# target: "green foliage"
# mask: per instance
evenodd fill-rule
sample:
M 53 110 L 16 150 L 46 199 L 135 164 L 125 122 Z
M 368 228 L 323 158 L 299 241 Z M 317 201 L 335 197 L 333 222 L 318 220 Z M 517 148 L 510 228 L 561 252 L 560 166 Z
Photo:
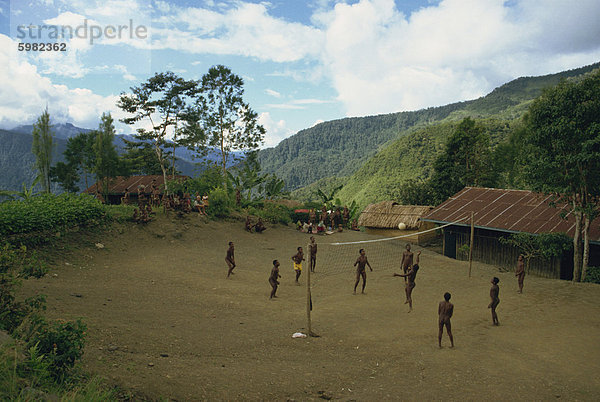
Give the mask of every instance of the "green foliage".
M 48 323 L 42 321 L 39 328 L 27 342 L 29 348 L 34 347 L 47 358 L 50 364 L 51 373 L 56 380 L 62 381 L 68 372 L 82 356 L 85 343 L 85 333 L 87 326 L 79 319 L 73 322 L 56 322 Z
M 585 279 L 584 277 L 583 282 L 600 284 L 600 267 L 588 267 L 587 269 Z
M 48 109 L 46 109 L 33 126 L 33 136 L 32 151 L 36 158 L 36 167 L 38 170 L 41 180 L 42 190 L 48 194 L 50 191 L 50 168 L 52 160 L 52 152 L 54 144 L 53 139 L 53 133 L 51 127 Z
M 218 187 L 209 192 L 209 205 L 206 210 L 209 215 L 215 217 L 221 218 L 228 217 L 234 204 L 234 202 L 230 197 L 229 193 L 222 187 Z
M 104 219 L 105 213 L 104 206 L 94 198 L 87 195 L 64 194 L 57 196 L 49 194 L 22 201 L 9 201 L 0 204 L 0 236 L 7 236 L 36 232 L 42 232 L 46 231 L 57 232 L 78 225 L 87 226 L 95 224 Z
M 106 220 L 113 221 L 121 223 L 133 220 L 132 219 L 133 213 L 137 206 L 133 205 L 118 204 L 116 205 L 103 205 L 106 212 Z
M 139 142 L 123 139 L 126 151 L 122 156 L 123 162 L 131 175 L 162 175 L 162 170 L 157 158 L 154 147 L 151 143 L 141 141 Z M 164 150 L 165 158 L 166 158 L 172 155 Z
M 332 177 L 327 177 L 319 180 L 304 187 L 295 190 L 290 193 L 290 198 L 303 202 L 315 202 L 319 209 L 322 205 L 319 200 L 317 193 L 319 189 L 325 193 L 333 191 L 336 188 L 344 185 L 348 181 L 349 177 L 340 177 L 334 176 Z
M 546 259 L 550 259 L 554 257 L 559 257 L 566 251 L 572 249 L 572 241 L 570 237 L 563 233 L 549 233 L 533 234 L 521 232 L 512 234 L 507 237 L 502 237 L 498 240 L 503 244 L 516 247 L 526 260 L 527 268 L 529 268 L 529 263 L 532 258 L 540 257 Z
M 54 166 L 50 167 L 50 178 L 52 182 L 56 182 L 60 184 L 64 191 L 74 193 L 79 191 L 79 187 L 77 185 L 79 178 L 76 168 L 72 165 L 67 164 L 63 162 L 59 162 Z
M 256 150 L 263 141 L 265 130 L 258 122 L 258 116 L 243 99 L 244 90 L 242 78 L 234 74 L 227 66 L 218 65 L 210 68 L 202 78 L 200 91 L 195 92 L 196 97 L 194 106 L 188 109 L 186 119 L 186 126 L 182 133 L 187 137 L 186 142 L 197 149 L 200 155 L 205 155 L 208 146 L 219 149 L 221 155 L 222 175 L 226 176 L 228 162 L 233 151 L 240 150 Z
M 576 81 L 563 81 L 555 87 L 547 90 L 539 98 L 534 101 L 524 119 L 526 130 L 523 136 L 524 151 L 521 160 L 524 167 L 525 179 L 533 190 L 557 195 L 557 199 L 569 205 L 576 219 L 575 233 L 579 233 L 584 227 L 588 232 L 584 234 L 585 243 L 584 248 L 589 249 L 589 225 L 600 212 L 600 205 L 597 201 L 600 197 L 600 69 Z M 577 245 L 574 255 L 574 271 L 573 280 L 578 282 L 589 261 L 580 260 L 579 241 L 576 236 L 574 241 Z M 584 258 L 590 255 L 584 252 Z
M 249 214 L 261 217 L 264 221 L 272 223 L 280 223 L 286 225 L 293 221 L 292 220 L 291 217 L 293 213 L 293 210 L 283 205 L 275 203 L 269 202 L 265 202 L 261 208 L 251 207 L 247 210 Z
M 201 195 L 209 193 L 218 187 L 223 187 L 223 178 L 221 174 L 221 170 L 219 166 L 213 164 L 204 169 L 200 175 L 194 178 L 183 180 L 178 179 L 169 181 L 169 187 L 173 193 L 176 193 L 182 195 L 186 192 L 192 195 L 196 194 L 196 193 Z
M 172 72 L 157 73 L 139 86 L 130 88 L 131 94 L 121 94 L 117 106 L 130 115 L 120 121 L 132 125 L 142 122 L 152 125 L 150 129 L 139 128 L 135 138 L 140 141 L 152 141 L 156 157 L 166 181 L 168 160 L 165 148 L 167 144 L 166 139 L 167 134 L 172 130 L 178 133 L 180 122 L 186 118 L 186 110 L 190 101 L 190 97 L 196 90 L 197 83 L 193 81 L 186 81 Z M 168 191 L 168 185 L 164 190 Z M 193 122 L 189 124 L 194 126 Z

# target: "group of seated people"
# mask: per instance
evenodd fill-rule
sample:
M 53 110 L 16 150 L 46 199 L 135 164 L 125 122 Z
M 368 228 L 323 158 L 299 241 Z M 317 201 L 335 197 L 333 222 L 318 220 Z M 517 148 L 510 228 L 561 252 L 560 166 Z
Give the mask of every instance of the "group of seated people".
M 152 215 L 156 213 L 155 212 L 154 213 L 150 204 L 145 205 L 147 206 L 140 206 L 139 208 L 135 208 L 133 214 L 132 220 L 135 222 L 140 223 L 145 223 L 149 222 L 152 218 Z
M 256 233 L 262 233 L 266 228 L 262 220 L 263 219 L 259 217 L 257 223 L 255 224 L 252 223 L 250 216 L 247 216 L 246 222 L 245 223 L 245 227 L 246 231 L 251 232 L 252 232 L 253 227 Z
M 296 224 L 297 230 L 307 233 L 314 233 L 323 234 L 325 233 L 330 234 L 335 232 L 333 231 L 343 232 L 343 226 L 340 222 L 337 227 L 326 226 L 323 221 L 319 221 L 319 223 L 315 227 L 311 221 L 302 223 L 299 219 Z M 356 219 L 352 220 L 350 229 L 355 231 L 359 231 L 358 225 Z

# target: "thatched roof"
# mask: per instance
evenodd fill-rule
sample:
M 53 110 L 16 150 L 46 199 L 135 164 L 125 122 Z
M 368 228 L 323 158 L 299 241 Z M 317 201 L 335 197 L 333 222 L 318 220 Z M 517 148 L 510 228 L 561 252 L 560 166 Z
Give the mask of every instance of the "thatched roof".
M 407 229 L 416 229 L 420 226 L 419 218 L 429 212 L 434 207 L 426 206 L 419 206 L 401 205 L 392 201 L 384 201 L 377 203 L 368 205 L 359 217 L 358 225 L 363 226 L 377 228 L 398 228 L 399 223 L 404 223 Z

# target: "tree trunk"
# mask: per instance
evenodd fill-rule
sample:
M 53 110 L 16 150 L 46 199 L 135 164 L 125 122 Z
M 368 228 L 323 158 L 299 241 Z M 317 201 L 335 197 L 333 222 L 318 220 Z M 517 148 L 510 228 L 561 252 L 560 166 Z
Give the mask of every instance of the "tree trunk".
M 581 254 L 581 230 L 582 212 L 575 209 L 575 202 L 573 202 L 574 206 L 573 210 L 573 214 L 575 218 L 575 231 L 573 239 L 573 250 L 574 254 L 573 259 L 574 264 L 573 277 L 573 282 L 580 282 L 581 278 L 581 265 L 582 261 Z
M 164 188 L 165 194 L 169 195 L 168 191 L 167 176 L 167 169 L 165 166 L 165 161 L 162 155 L 162 153 L 160 147 L 156 141 L 155 146 L 155 152 L 156 152 L 163 175 L 164 183 Z
M 591 220 L 589 214 L 584 214 L 583 231 L 584 242 L 583 245 L 583 256 L 581 276 L 581 281 L 585 280 L 587 272 L 587 268 L 589 263 L 589 236 L 590 226 Z

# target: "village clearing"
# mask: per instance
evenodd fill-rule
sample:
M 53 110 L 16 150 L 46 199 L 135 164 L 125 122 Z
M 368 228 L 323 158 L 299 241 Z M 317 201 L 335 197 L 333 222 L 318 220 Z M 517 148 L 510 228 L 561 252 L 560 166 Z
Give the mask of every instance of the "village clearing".
M 264 234 L 247 233 L 239 221 L 213 222 L 192 215 L 182 218 L 161 216 L 146 225 L 115 225 L 107 232 L 80 241 L 77 247 L 55 254 L 51 273 L 42 279 L 25 281 L 24 295 L 40 292 L 47 295 L 48 317 L 70 320 L 81 317 L 88 326 L 86 347 L 82 367 L 129 391 L 134 399 L 211 400 L 488 400 L 597 400 L 600 390 L 600 286 L 526 276 L 524 294 L 518 294 L 515 275 L 489 265 L 474 263 L 472 277 L 468 278 L 468 263 L 445 258 L 431 249 L 413 246 L 413 251 L 422 250 L 421 265 L 413 295 L 414 309 L 410 314 L 404 302 L 404 280 L 391 275 L 400 266 L 376 266 L 376 256 L 369 253 L 369 244 L 364 245 L 375 272 L 368 272 L 366 295 L 353 295 L 355 256 L 333 275 L 320 275 L 319 259 L 328 248 L 320 246 L 313 295 L 312 325 L 319 337 L 292 339 L 293 332 L 306 332 L 306 271 L 300 279 L 303 286 L 295 286 L 291 258 L 298 246 L 306 247 L 309 235 L 281 225 L 270 226 Z M 455 307 L 452 325 L 456 347 L 451 349 L 445 333 L 441 350 L 437 344 L 437 307 L 447 290 Z M 499 327 L 492 327 L 488 308 L 491 277 L 500 277 Z M 274 258 L 281 262 L 281 283 L 276 300 L 270 301 L 268 278 Z M 319 243 L 374 239 L 373 235 L 348 231 L 330 236 L 316 236 Z M 224 260 L 229 240 L 235 242 L 237 267 L 232 278 L 226 280 L 227 266 Z

